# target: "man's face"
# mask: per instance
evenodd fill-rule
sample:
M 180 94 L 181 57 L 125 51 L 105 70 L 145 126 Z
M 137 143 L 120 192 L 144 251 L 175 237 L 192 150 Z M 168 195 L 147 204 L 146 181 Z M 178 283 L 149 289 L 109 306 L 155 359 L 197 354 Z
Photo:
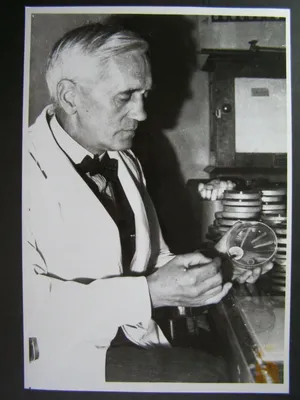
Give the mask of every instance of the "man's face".
M 86 81 L 76 84 L 76 132 L 77 140 L 86 148 L 95 154 L 99 154 L 104 151 L 109 150 L 124 150 L 129 149 L 132 145 L 132 141 L 139 122 L 146 119 L 146 114 L 144 110 L 144 99 L 151 88 L 152 82 L 150 68 L 147 57 L 136 51 L 112 57 L 108 62 L 107 68 L 103 77 L 99 76 L 101 72 L 99 70 Z

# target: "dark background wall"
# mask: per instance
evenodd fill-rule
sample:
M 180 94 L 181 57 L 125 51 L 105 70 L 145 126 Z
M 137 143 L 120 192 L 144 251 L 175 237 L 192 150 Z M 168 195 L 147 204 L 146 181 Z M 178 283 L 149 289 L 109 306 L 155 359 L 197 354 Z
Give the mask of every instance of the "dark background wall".
M 89 22 L 104 22 L 106 15 L 98 15 L 74 14 L 70 15 L 66 14 L 33 14 L 31 18 L 30 52 L 29 107 L 29 124 L 32 124 L 44 107 L 49 103 L 49 99 L 44 75 L 47 57 L 56 41 L 65 33 L 71 29 Z

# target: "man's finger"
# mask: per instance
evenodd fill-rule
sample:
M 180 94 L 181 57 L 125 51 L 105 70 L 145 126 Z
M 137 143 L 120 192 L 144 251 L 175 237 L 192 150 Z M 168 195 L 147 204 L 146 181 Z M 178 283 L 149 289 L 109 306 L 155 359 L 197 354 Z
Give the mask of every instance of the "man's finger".
M 214 187 L 219 187 L 221 182 L 220 179 L 215 179 L 211 180 L 208 184 L 212 185 Z
M 223 288 L 223 287 L 221 284 L 217 286 L 212 288 L 212 289 L 206 291 L 205 293 L 205 297 L 211 297 L 216 295 L 222 292 Z
M 209 291 L 217 287 L 222 285 L 223 281 L 223 279 L 221 273 L 216 273 L 216 274 L 210 277 L 205 276 L 202 273 L 199 277 L 198 276 L 199 280 L 196 284 L 198 286 L 199 290 L 199 294 L 201 293 L 206 295 Z M 207 272 L 210 273 L 210 271 Z
M 211 200 L 214 201 L 217 199 L 218 190 L 217 189 L 213 189 L 211 193 Z
M 243 223 L 241 221 L 237 221 L 222 237 L 219 242 L 215 245 L 215 249 L 219 252 L 225 254 L 227 250 L 227 244 L 226 246 L 227 240 L 233 229 L 234 228 Z
M 210 191 L 214 189 L 214 188 L 213 184 L 209 183 L 205 185 L 206 190 L 210 190 Z
M 205 187 L 200 191 L 201 198 L 202 197 L 204 199 L 206 199 L 207 195 L 207 191 Z
M 223 197 L 224 189 L 220 188 L 218 190 L 217 196 L 218 198 L 222 198 Z
M 211 297 L 204 302 L 204 305 L 215 304 L 222 300 L 222 298 L 226 296 L 231 288 L 232 286 L 233 285 L 229 282 L 227 282 L 223 287 L 222 291 L 218 294 L 214 296 Z
M 212 260 L 212 259 L 205 256 L 200 252 L 192 252 L 194 253 L 190 253 L 178 256 L 178 263 L 188 269 L 189 268 L 198 265 L 204 265 L 208 264 L 213 261 Z
M 209 263 L 210 264 L 196 266 L 192 267 L 184 272 L 185 275 L 193 285 L 197 285 L 201 284 L 202 286 L 205 281 L 208 281 L 208 283 L 205 283 L 205 290 L 209 290 L 214 286 L 208 286 L 211 284 L 213 285 L 214 281 L 210 282 L 209 280 L 218 276 L 216 279 L 217 279 L 221 278 L 220 269 L 221 263 L 220 259 L 216 259 Z M 222 283 L 220 281 L 218 284 Z
M 274 262 L 269 262 L 263 266 L 262 269 L 261 273 L 262 275 L 267 273 L 268 272 L 272 269 L 274 264 L 272 263 Z
M 202 183 L 199 183 L 198 188 L 199 193 L 204 187 L 205 186 L 204 183 L 200 182 Z
M 236 277 L 236 281 L 242 284 L 243 283 L 245 283 L 248 278 L 252 275 L 252 272 L 250 271 L 245 271 L 245 272 L 237 276 Z
M 227 183 L 227 188 L 228 190 L 232 190 L 235 186 L 235 185 L 232 181 L 228 180 Z
M 262 268 L 258 267 L 254 269 L 253 268 L 252 273 L 249 278 L 247 278 L 246 282 L 249 283 L 255 283 L 256 281 L 259 277 L 261 273 L 261 269 Z

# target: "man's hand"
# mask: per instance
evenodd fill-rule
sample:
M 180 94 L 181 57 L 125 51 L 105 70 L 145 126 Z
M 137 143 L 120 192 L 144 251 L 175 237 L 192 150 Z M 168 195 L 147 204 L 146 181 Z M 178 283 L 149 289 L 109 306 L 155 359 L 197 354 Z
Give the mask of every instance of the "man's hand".
M 207 183 L 199 183 L 198 188 L 198 192 L 199 192 L 202 199 L 215 200 L 222 199 L 224 196 L 224 191 L 227 190 L 231 190 L 237 185 L 229 180 L 226 180 L 228 181 L 218 179 L 214 179 Z
M 260 276 L 270 271 L 273 267 L 273 262 L 269 261 L 271 262 L 266 263 L 263 267 L 259 267 L 252 269 L 246 270 L 239 267 L 233 266 L 233 275 L 232 280 L 235 280 L 240 283 L 255 283 Z M 220 253 L 225 254 L 227 250 L 226 247 L 226 243 L 227 239 L 231 232 L 233 228 L 237 226 L 237 224 L 242 224 L 242 221 L 237 221 L 235 225 L 226 232 L 220 240 L 215 246 L 216 250 Z
M 197 307 L 210 304 L 218 303 L 228 292 L 232 286 L 231 282 L 223 285 L 223 279 L 220 270 L 221 261 L 218 257 L 212 260 L 197 252 L 181 255 L 179 255 L 147 277 L 148 285 L 151 299 L 153 307 L 172 306 Z
M 245 271 L 245 270 L 238 267 L 234 266 L 232 280 L 235 280 L 240 283 L 246 283 L 244 282 L 251 283 L 255 283 L 260 276 L 263 275 L 269 271 L 273 268 L 273 262 L 269 261 L 271 262 L 266 263 L 263 267 L 257 267 L 251 270 L 249 270 Z

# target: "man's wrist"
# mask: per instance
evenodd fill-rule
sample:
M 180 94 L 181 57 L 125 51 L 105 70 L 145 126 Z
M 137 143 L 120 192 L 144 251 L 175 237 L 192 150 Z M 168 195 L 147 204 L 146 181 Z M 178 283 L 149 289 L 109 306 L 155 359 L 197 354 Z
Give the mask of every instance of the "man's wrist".
M 146 279 L 148 287 L 149 296 L 152 309 L 158 307 L 156 306 L 155 295 L 155 283 L 153 278 L 153 274 L 146 276 Z

